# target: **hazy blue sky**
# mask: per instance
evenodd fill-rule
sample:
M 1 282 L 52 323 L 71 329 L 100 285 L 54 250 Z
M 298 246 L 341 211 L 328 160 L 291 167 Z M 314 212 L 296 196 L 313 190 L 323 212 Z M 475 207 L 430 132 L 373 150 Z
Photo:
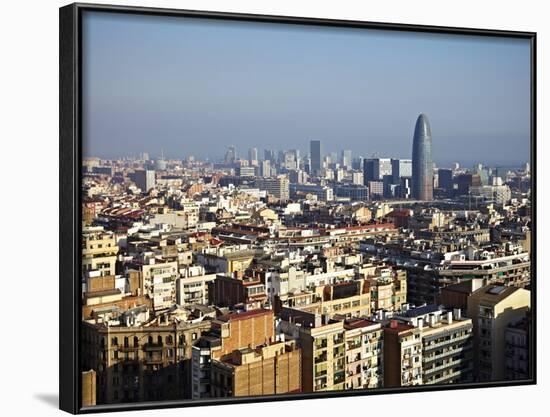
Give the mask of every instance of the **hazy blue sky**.
M 455 160 L 470 164 L 476 161 L 498 164 L 516 164 L 529 160 L 530 76 L 530 48 L 528 40 L 272 24 L 86 12 L 83 27 L 83 90 L 85 155 L 105 157 L 132 156 L 144 151 L 155 157 L 163 147 L 166 157 L 181 158 L 190 154 L 201 157 L 221 158 L 229 144 L 236 144 L 239 155 L 246 155 L 249 147 L 257 147 L 261 156 L 264 148 L 284 149 L 297 148 L 307 152 L 310 138 L 322 140 L 326 152 L 350 148 L 355 155 L 411 158 L 413 127 L 419 112 L 427 113 L 432 128 L 434 161 L 443 165 Z

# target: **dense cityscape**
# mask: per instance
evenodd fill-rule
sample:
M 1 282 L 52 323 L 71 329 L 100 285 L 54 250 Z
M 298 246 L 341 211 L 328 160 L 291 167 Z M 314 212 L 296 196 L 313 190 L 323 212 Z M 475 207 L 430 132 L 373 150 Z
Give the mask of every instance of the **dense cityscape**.
M 481 160 L 473 166 L 440 166 L 432 158 L 432 148 L 438 146 L 427 116 L 421 113 L 410 133 L 411 160 L 356 154 L 351 151 L 325 152 L 322 140 L 310 140 L 308 153 L 295 149 L 242 149 L 225 143 L 225 158 L 165 157 L 161 149 L 122 158 L 84 157 L 82 177 L 82 292 L 81 362 L 83 406 L 145 401 L 188 400 L 480 382 L 525 380 L 531 378 L 531 175 L 528 161 L 514 166 L 488 166 Z

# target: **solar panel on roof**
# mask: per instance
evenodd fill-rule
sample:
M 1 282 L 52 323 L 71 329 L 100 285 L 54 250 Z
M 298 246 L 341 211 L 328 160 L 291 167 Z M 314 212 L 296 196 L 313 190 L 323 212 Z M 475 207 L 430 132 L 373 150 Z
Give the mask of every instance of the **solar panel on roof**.
M 430 304 L 432 305 L 428 305 L 415 308 L 408 310 L 405 314 L 406 317 L 415 317 L 432 313 L 439 310 L 439 306 L 435 304 Z
M 504 286 L 493 286 L 495 287 L 491 287 L 487 292 L 487 293 L 495 295 L 499 295 L 500 294 L 504 291 L 506 287 Z

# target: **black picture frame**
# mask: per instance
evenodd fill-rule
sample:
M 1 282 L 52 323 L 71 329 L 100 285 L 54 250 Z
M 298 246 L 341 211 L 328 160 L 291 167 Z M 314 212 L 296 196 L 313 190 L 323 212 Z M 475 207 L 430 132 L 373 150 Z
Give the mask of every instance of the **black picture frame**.
M 200 11 L 75 3 L 60 8 L 59 15 L 60 88 L 59 93 L 60 115 L 59 120 L 60 140 L 59 167 L 60 171 L 59 184 L 60 188 L 59 285 L 59 408 L 73 414 L 114 411 L 151 409 L 290 400 L 373 395 L 396 393 L 453 390 L 457 389 L 498 387 L 537 384 L 536 329 L 537 325 L 536 280 L 536 127 L 537 99 L 536 72 L 536 33 L 512 31 L 358 21 Z M 528 39 L 531 46 L 531 175 L 532 202 L 531 265 L 531 304 L 533 312 L 532 324 L 534 330 L 531 345 L 531 379 L 505 382 L 476 383 L 431 386 L 423 385 L 411 387 L 313 393 L 287 394 L 259 397 L 246 397 L 200 400 L 189 400 L 146 402 L 82 407 L 80 399 L 81 387 L 79 367 L 79 341 L 81 316 L 80 295 L 81 243 L 81 195 L 80 191 L 82 160 L 81 64 L 82 14 L 87 11 L 179 17 L 188 17 L 266 23 L 293 24 L 350 28 L 380 29 L 395 31 L 440 33 Z

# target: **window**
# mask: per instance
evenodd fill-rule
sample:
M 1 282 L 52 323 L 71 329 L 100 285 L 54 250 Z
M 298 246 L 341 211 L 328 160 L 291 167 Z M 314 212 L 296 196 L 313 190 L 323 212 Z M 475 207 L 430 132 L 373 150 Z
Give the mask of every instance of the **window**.
M 139 345 L 139 341 L 137 336 L 134 336 L 133 340 L 134 346 L 134 347 L 138 347 Z
M 124 347 L 129 347 L 129 339 L 128 337 L 124 337 Z
M 114 346 L 118 346 L 118 339 L 117 337 L 113 337 L 111 343 Z

